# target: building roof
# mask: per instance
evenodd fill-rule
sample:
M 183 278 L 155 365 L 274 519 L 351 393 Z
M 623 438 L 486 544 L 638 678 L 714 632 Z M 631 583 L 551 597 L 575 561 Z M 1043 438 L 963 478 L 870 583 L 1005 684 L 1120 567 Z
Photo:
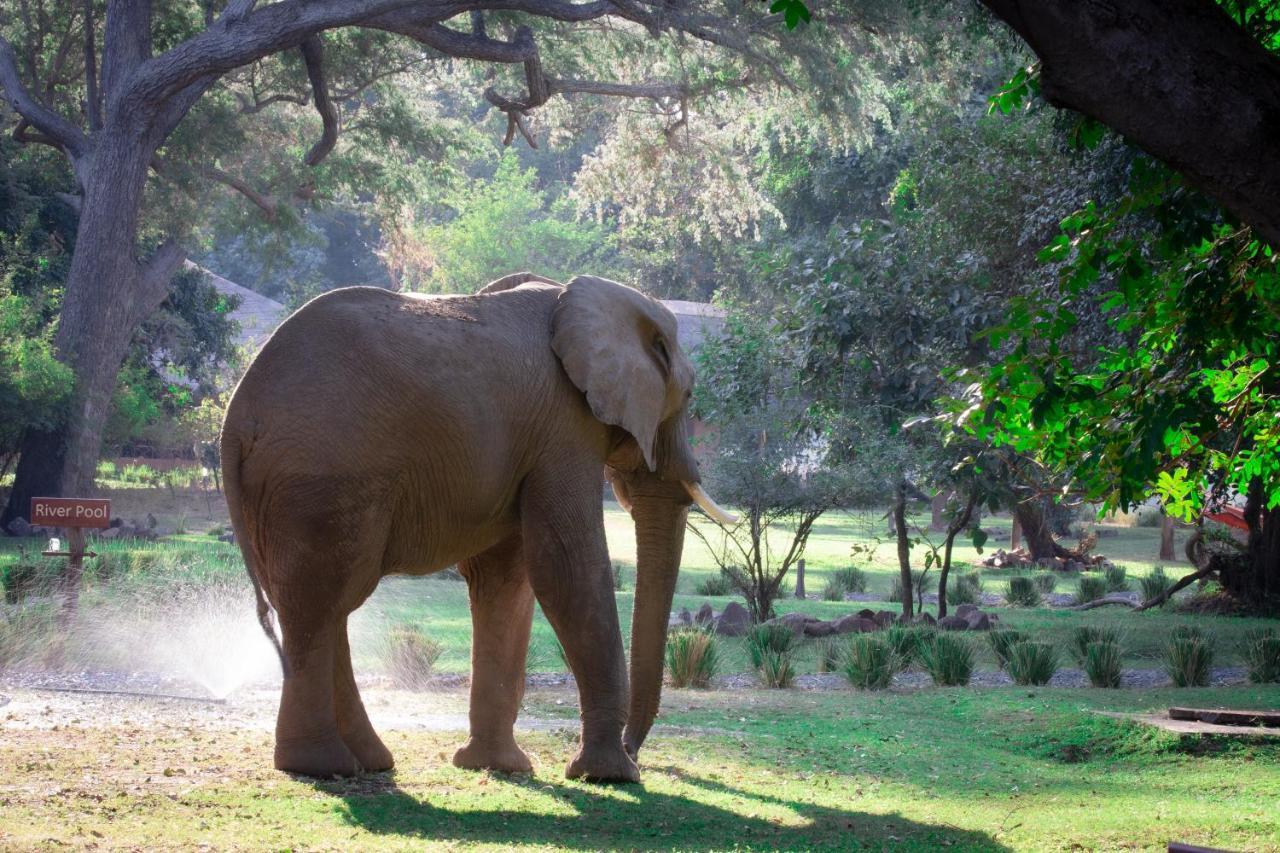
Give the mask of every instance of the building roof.
M 708 303 L 695 302 L 680 300 L 662 300 L 662 304 L 670 310 L 677 320 L 679 343 L 688 355 L 692 355 L 708 337 L 718 335 L 723 329 L 725 322 L 725 310 Z
M 228 317 L 239 325 L 237 345 L 253 350 L 258 349 L 288 314 L 286 306 L 239 285 L 193 263 L 188 260 L 187 267 L 200 269 L 207 274 L 213 287 L 224 295 L 238 297 L 239 305 Z

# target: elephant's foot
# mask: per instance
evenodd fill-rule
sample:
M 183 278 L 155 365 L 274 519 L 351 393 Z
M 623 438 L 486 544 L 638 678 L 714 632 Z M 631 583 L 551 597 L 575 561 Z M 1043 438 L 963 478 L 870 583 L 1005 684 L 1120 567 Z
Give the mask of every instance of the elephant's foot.
M 355 776 L 362 772 L 361 764 L 351 750 L 335 732 L 332 736 L 319 739 L 276 740 L 274 759 L 276 769 L 288 772 L 319 778 L 329 778 L 335 776 Z
M 453 757 L 454 766 L 465 769 L 480 770 L 488 770 L 512 774 L 526 774 L 532 772 L 532 765 L 528 757 L 516 744 L 514 740 L 503 742 L 486 741 L 471 737 L 466 744 L 457 750 Z
M 363 731 L 351 732 L 344 732 L 342 736 L 343 741 L 353 754 L 364 772 L 378 772 L 390 770 L 394 767 L 394 759 L 390 751 L 371 728 Z
M 607 745 L 600 743 L 584 745 L 566 768 L 566 779 L 581 779 L 592 782 L 619 782 L 636 783 L 640 782 L 640 773 L 636 763 L 623 747 L 620 739 Z

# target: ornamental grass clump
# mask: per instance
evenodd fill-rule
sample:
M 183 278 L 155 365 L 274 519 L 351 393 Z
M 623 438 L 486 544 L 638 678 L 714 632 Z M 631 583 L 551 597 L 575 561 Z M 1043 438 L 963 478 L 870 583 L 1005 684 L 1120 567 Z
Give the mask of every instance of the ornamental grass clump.
M 757 669 L 765 686 L 772 688 L 787 688 L 792 686 L 795 674 L 791 651 L 779 652 L 765 649 L 762 653 L 761 662 Z
M 1032 578 L 1016 576 L 1009 578 L 1005 597 L 1007 602 L 1010 606 L 1027 607 L 1036 607 L 1042 602 L 1042 593 Z
M 730 595 L 732 590 L 730 582 L 728 578 L 722 575 L 714 575 L 705 579 L 695 588 L 698 595 L 709 597 L 721 597 Z
M 1008 663 L 1009 651 L 1012 646 L 1030 638 L 1023 632 L 1011 629 L 998 629 L 988 632 L 987 637 L 999 669 L 1004 670 Z
M 1280 636 L 1271 628 L 1258 628 L 1246 632 L 1244 646 L 1244 657 L 1249 681 L 1257 684 L 1280 683 Z
M 1111 639 L 1090 642 L 1085 646 L 1081 664 L 1092 686 L 1099 688 L 1120 688 L 1123 651 L 1118 641 Z
M 752 627 L 746 634 L 745 642 L 753 667 L 757 668 L 761 666 L 766 652 L 780 653 L 791 653 L 797 639 L 789 626 L 779 624 L 763 623 Z
M 974 650 L 972 644 L 964 637 L 952 632 L 943 632 L 935 635 L 920 651 L 920 659 L 924 668 L 931 676 L 935 684 L 942 686 L 963 686 L 969 683 L 974 667 Z
M 1139 579 L 1139 584 L 1144 602 L 1165 594 L 1176 582 L 1166 574 L 1162 566 L 1156 566 L 1150 574 Z
M 867 588 L 867 580 L 866 573 L 861 569 L 855 566 L 849 566 L 834 571 L 829 581 L 846 593 L 865 593 Z
M 719 655 L 716 638 L 708 631 L 690 628 L 673 631 L 668 636 L 666 646 L 667 670 L 672 686 L 678 688 L 708 688 L 718 669 Z
M 1127 578 L 1127 572 L 1126 567 L 1112 564 L 1107 566 L 1104 570 L 1104 580 L 1107 592 L 1112 593 L 1126 592 L 1131 588 Z
M 871 690 L 883 689 L 889 686 L 895 673 L 898 669 L 898 664 L 892 647 L 886 639 L 872 634 L 862 634 L 853 638 L 846 650 L 843 673 L 852 685 L 860 689 Z
M 1082 575 L 1079 580 L 1076 598 L 1078 604 L 1083 604 L 1104 597 L 1108 591 L 1106 581 L 1103 577 Z
M 924 570 L 912 572 L 912 582 L 913 596 L 922 596 L 931 592 L 934 584 L 934 578 Z M 887 601 L 895 603 L 900 603 L 904 600 L 900 575 L 894 575 L 888 596 Z
M 1164 661 L 1166 671 L 1175 687 L 1208 687 L 1213 656 L 1212 650 L 1199 630 L 1176 629 L 1165 648 Z
M 925 626 L 911 626 L 893 625 L 884 633 L 884 638 L 892 650 L 895 663 L 899 671 L 904 671 L 913 664 L 920 662 L 921 651 L 938 633 L 935 629 Z
M 1057 583 L 1057 576 L 1051 573 L 1044 573 L 1035 576 L 1033 579 L 1036 587 L 1042 595 L 1048 595 L 1055 591 Z
M 1043 685 L 1048 683 L 1056 671 L 1058 663 L 1058 652 L 1048 643 L 1029 640 L 1023 640 L 1012 645 L 1009 650 L 1007 669 L 1010 676 L 1017 685 Z
M 981 603 L 982 585 L 981 576 L 977 571 L 957 576 L 948 587 L 947 601 L 950 605 L 971 604 L 977 604 Z
M 1072 658 L 1079 664 L 1083 664 L 1087 648 L 1090 644 L 1100 642 L 1110 642 L 1118 645 L 1121 640 L 1120 632 L 1116 629 L 1108 627 L 1090 626 L 1077 626 L 1073 631 L 1069 647 Z
M 386 662 L 389 675 L 396 686 L 411 690 L 420 689 L 426 685 L 443 650 L 442 644 L 430 637 L 417 625 L 410 623 L 399 623 L 388 632 L 386 644 Z
M 848 644 L 842 639 L 833 637 L 827 637 L 819 640 L 816 644 L 818 667 L 819 673 L 832 673 L 842 671 L 847 653 Z

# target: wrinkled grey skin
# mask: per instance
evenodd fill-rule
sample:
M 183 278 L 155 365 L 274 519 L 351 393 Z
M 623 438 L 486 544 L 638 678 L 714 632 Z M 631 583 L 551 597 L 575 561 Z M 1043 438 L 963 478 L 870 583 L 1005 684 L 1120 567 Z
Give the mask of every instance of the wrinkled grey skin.
M 280 326 L 246 373 L 229 404 L 222 439 L 222 460 L 231 519 L 252 577 L 279 618 L 285 674 L 276 732 L 275 765 L 315 777 L 389 769 L 394 760 L 369 723 L 353 677 L 346 622 L 386 574 L 430 574 L 457 563 L 468 583 L 474 631 L 469 739 L 453 759 L 461 767 L 528 772 L 530 764 L 511 732 L 522 696 L 533 603 L 538 600 L 563 646 L 580 689 L 581 744 L 565 775 L 598 780 L 639 780 L 635 756 L 658 710 L 663 647 L 690 499 L 683 483 L 699 480 L 684 428 L 694 371 L 677 344 L 675 319 L 661 304 L 612 281 L 580 276 L 565 286 L 524 273 L 495 282 L 473 297 L 424 297 L 362 287 L 333 291 L 310 302 Z M 602 469 L 635 520 L 638 556 L 630 680 L 625 668 L 602 517 Z

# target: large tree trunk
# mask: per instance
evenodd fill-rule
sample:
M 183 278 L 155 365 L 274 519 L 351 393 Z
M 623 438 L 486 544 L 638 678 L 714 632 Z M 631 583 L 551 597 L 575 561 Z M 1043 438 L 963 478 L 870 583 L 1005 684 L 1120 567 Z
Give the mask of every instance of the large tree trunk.
M 1226 563 L 1220 575 L 1224 588 L 1243 600 L 1259 605 L 1271 599 L 1280 600 L 1280 510 L 1267 510 L 1265 489 L 1260 479 L 1255 479 L 1248 490 L 1244 515 L 1250 530 L 1244 560 L 1236 561 L 1229 570 Z
M 1176 559 L 1175 546 L 1175 528 L 1174 519 L 1165 513 L 1162 518 L 1160 549 L 1159 554 L 1159 559 L 1163 561 L 1172 561 Z
M 76 381 L 61 431 L 32 433 L 24 439 L 21 459 L 3 521 L 25 513 L 31 497 L 87 494 L 91 491 L 103 432 L 119 371 L 135 330 L 164 300 L 168 282 L 182 257 L 173 247 L 163 247 L 147 266 L 139 263 L 135 255 L 139 211 L 152 148 L 133 133 L 104 131 L 78 169 L 85 183 L 82 209 L 55 342 L 59 359 L 70 366 Z
M 1211 0 L 1128 0 L 1119 4 L 1090 0 L 982 0 L 988 7 L 1015 30 L 1041 59 L 1041 90 L 1052 105 L 1073 109 L 1102 122 L 1181 173 L 1276 246 L 1280 241 L 1280 62 Z
M 904 620 L 909 620 L 914 616 L 913 588 L 910 558 L 910 546 L 905 518 L 906 498 L 906 483 L 900 483 L 895 494 L 895 502 L 892 509 L 892 517 L 897 539 L 897 550 L 900 572 L 900 583 L 903 595 L 902 608 Z
M 1070 554 L 1055 541 L 1047 516 L 1037 499 L 1014 504 L 1012 511 L 1020 529 L 1031 559 L 1036 560 L 1047 560 L 1066 557 Z

